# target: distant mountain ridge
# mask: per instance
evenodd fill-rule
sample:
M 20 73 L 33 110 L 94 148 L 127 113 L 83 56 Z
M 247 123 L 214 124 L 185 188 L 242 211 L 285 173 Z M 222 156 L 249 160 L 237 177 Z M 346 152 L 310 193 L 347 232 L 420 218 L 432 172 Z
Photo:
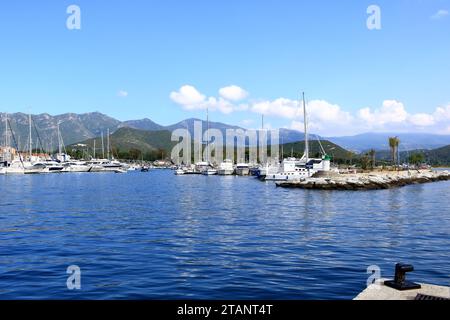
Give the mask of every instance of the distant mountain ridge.
M 366 133 L 358 135 L 343 137 L 331 137 L 325 138 L 347 149 L 360 152 L 366 151 L 370 149 L 381 150 L 389 150 L 388 138 L 396 136 L 400 138 L 400 150 L 403 151 L 419 149 L 434 149 L 450 145 L 450 135 L 441 135 L 421 133 Z
M 81 114 L 69 113 L 54 116 L 47 114 L 32 115 L 33 121 L 37 128 L 38 134 L 36 134 L 33 124 L 32 132 L 33 148 L 40 148 L 38 141 L 42 141 L 43 148 L 47 150 L 56 150 L 58 145 L 57 130 L 58 123 L 60 123 L 60 132 L 65 144 L 67 145 L 99 137 L 102 133 L 106 136 L 108 129 L 111 134 L 122 128 L 129 128 L 147 131 L 167 131 L 171 132 L 176 129 L 187 129 L 193 135 L 195 121 L 201 121 L 204 132 L 208 127 L 206 121 L 193 118 L 187 119 L 168 126 L 161 125 L 147 118 L 138 120 L 120 121 L 99 112 Z M 384 150 L 388 149 L 387 141 L 389 136 L 399 136 L 401 142 L 400 150 L 428 149 L 434 149 L 450 145 L 450 136 L 418 133 L 403 134 L 389 133 L 368 133 L 345 137 L 320 137 L 320 139 L 329 141 L 341 146 L 346 149 L 359 152 L 371 149 Z M 26 150 L 28 142 L 29 128 L 28 115 L 23 113 L 8 114 L 15 137 L 20 149 Z M 299 142 L 304 140 L 304 134 L 299 131 L 281 128 L 280 133 L 280 144 Z M 208 128 L 220 130 L 225 137 L 226 129 L 244 129 L 238 126 L 211 121 Z M 4 124 L 5 114 L 0 112 L 0 144 L 4 145 Z M 317 139 L 317 135 L 311 132 L 311 139 Z

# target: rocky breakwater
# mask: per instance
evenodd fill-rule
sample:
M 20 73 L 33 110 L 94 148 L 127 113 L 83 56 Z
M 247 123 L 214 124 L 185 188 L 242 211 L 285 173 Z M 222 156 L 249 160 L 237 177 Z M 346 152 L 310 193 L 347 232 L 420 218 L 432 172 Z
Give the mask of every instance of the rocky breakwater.
M 287 188 L 298 188 L 305 189 L 326 190 L 374 190 L 395 188 L 413 184 L 418 184 L 450 180 L 450 172 L 446 171 L 439 171 L 441 172 L 427 170 L 415 171 L 387 172 L 359 173 L 355 174 L 330 175 L 318 176 L 297 181 L 278 182 L 276 186 Z

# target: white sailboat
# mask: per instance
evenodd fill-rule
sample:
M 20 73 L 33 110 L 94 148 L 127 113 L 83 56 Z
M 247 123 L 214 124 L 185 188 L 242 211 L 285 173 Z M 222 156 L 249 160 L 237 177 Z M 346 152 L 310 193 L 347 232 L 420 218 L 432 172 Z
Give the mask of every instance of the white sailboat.
M 203 167 L 205 168 L 201 173 L 206 176 L 217 175 L 218 172 L 217 171 L 211 164 L 209 160 L 209 148 L 208 149 L 206 162 L 207 166 Z M 207 147 L 209 147 L 210 139 L 209 134 L 209 110 L 207 107 Z
M 91 166 L 90 172 L 105 172 L 124 173 L 128 173 L 129 166 L 122 163 L 114 159 L 114 157 L 109 158 L 111 154 L 110 139 L 110 133 L 108 128 L 107 133 L 107 159 L 93 159 L 87 162 L 87 165 Z M 102 152 L 104 155 L 103 132 L 102 134 Z
M 284 159 L 279 172 L 278 173 L 270 174 L 270 173 L 265 176 L 265 180 L 270 181 L 279 181 L 300 180 L 312 177 L 315 174 L 320 171 L 330 171 L 331 158 L 323 152 L 323 158 L 309 158 L 309 143 L 308 128 L 307 111 L 304 93 L 303 94 L 304 127 L 305 133 L 305 149 L 303 157 L 301 159 L 291 158 Z
M 20 153 L 15 138 L 14 134 L 10 125 L 9 124 L 9 120 L 6 114 L 5 121 L 5 145 L 4 154 L 3 158 L 6 158 L 5 165 L 3 170 L 4 174 L 25 174 L 25 166 L 30 166 L 32 163 L 25 162 Z M 12 139 L 15 145 L 18 155 L 18 159 L 15 159 L 13 155 L 12 149 L 9 145 L 8 132 L 8 128 L 11 133 Z

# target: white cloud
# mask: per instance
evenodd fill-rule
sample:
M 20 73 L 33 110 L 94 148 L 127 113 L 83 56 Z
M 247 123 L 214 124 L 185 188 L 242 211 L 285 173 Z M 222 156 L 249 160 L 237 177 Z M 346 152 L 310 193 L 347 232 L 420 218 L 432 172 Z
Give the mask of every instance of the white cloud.
M 385 132 L 389 131 L 404 132 L 425 132 L 443 134 L 450 134 L 450 105 L 439 107 L 432 113 L 410 113 L 402 102 L 395 100 L 385 100 L 379 108 L 366 107 L 352 112 L 345 111 L 342 107 L 324 100 L 313 100 L 308 103 L 308 122 L 311 132 L 323 135 L 348 135 L 366 132 Z M 235 94 L 224 94 L 224 88 L 219 90 L 220 97 L 209 97 L 201 93 L 193 86 L 186 85 L 170 94 L 170 98 L 184 109 L 189 111 L 196 110 L 203 110 L 208 108 L 212 111 L 217 111 L 227 115 L 236 112 L 242 112 L 247 111 L 272 117 L 289 120 L 289 128 L 303 131 L 303 110 L 302 105 L 299 101 L 281 97 L 273 100 L 242 101 L 238 103 L 234 100 L 224 98 L 226 97 L 236 99 L 244 97 L 241 93 L 246 91 L 236 86 L 231 92 Z M 247 126 L 252 123 L 242 121 L 243 126 Z
M 437 122 L 438 121 L 449 121 L 450 123 L 450 103 L 448 106 L 444 107 L 438 107 L 433 115 Z
M 418 113 L 420 114 L 416 114 L 409 116 L 409 122 L 414 125 L 420 127 L 426 127 L 431 126 L 435 124 L 435 120 L 433 116 L 433 115 L 422 113 Z
M 299 102 L 284 98 L 280 98 L 273 101 L 261 101 L 253 103 L 251 107 L 251 111 L 269 116 L 280 117 L 290 119 L 297 117 L 299 115 L 300 111 L 298 107 L 298 103 Z
M 225 99 L 232 101 L 239 101 L 244 99 L 248 97 L 248 92 L 241 88 L 237 86 L 233 85 L 219 89 L 219 95 Z
M 128 92 L 124 90 L 119 90 L 117 94 L 118 97 L 122 97 L 123 98 L 128 97 Z
M 345 133 L 349 132 L 350 126 L 354 118 L 351 114 L 342 110 L 340 106 L 333 104 L 331 104 L 323 100 L 314 100 L 308 103 L 308 124 L 310 129 L 319 132 L 333 131 L 334 132 Z M 288 119 L 292 121 L 290 127 L 291 129 L 303 131 L 303 109 L 301 104 L 296 100 L 292 100 L 284 98 L 280 98 L 273 101 L 263 101 L 257 102 L 252 105 L 251 110 L 256 113 Z
M 442 10 L 440 10 L 433 15 L 432 14 L 431 19 L 436 20 L 437 20 L 447 17 L 449 14 L 448 10 L 440 9 Z
M 364 108 L 358 111 L 358 115 L 360 119 L 366 122 L 370 125 L 374 127 L 381 127 L 389 123 L 401 123 L 406 120 L 408 115 L 403 104 L 403 103 L 393 100 L 387 100 L 383 102 L 382 107 L 373 111 L 369 108 Z
M 203 105 L 206 101 L 206 97 L 199 92 L 195 87 L 188 85 L 180 87 L 179 91 L 175 92 L 175 91 L 170 94 L 170 98 L 176 103 L 183 106 L 187 110 L 204 109 Z
M 190 85 L 183 86 L 177 91 L 172 92 L 170 95 L 171 100 L 178 104 L 182 106 L 182 108 L 189 111 L 198 110 L 204 110 L 208 108 L 212 111 L 218 111 L 224 114 L 229 114 L 236 111 L 244 111 L 248 109 L 248 105 L 244 103 L 237 105 L 222 97 L 208 97 L 200 92 L 194 87 Z

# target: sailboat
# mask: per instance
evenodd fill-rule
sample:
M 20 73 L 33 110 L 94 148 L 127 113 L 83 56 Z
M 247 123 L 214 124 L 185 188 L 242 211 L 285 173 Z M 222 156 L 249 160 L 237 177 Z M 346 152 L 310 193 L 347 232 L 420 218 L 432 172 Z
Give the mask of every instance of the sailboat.
M 25 165 L 31 165 L 31 163 L 25 163 L 19 150 L 16 139 L 7 115 L 6 114 L 5 121 L 5 143 L 4 154 L 3 158 L 6 159 L 4 163 L 4 170 L 1 170 L 6 174 L 24 174 L 25 170 Z M 13 149 L 9 146 L 8 133 L 8 128 L 11 133 L 12 140 L 17 151 L 18 155 L 18 159 L 15 159 Z
M 267 176 L 271 175 L 276 174 L 280 171 L 279 163 L 274 164 L 272 163 L 266 162 L 265 164 L 261 164 L 256 171 L 256 175 L 260 180 L 264 180 Z M 264 113 L 262 116 L 262 125 L 261 127 L 263 132 L 265 130 L 264 125 Z
M 203 163 L 207 165 L 205 167 L 204 165 L 204 170 L 202 172 L 203 175 L 209 176 L 213 175 L 217 175 L 218 172 L 217 171 L 211 164 L 209 160 L 209 147 L 208 149 L 207 158 L 205 163 Z M 207 147 L 208 147 L 210 142 L 209 131 L 209 110 L 207 107 Z
M 304 128 L 305 149 L 304 154 L 300 160 L 292 157 L 283 160 L 280 172 L 273 174 L 268 174 L 265 176 L 265 180 L 270 181 L 278 181 L 301 180 L 312 177 L 315 174 L 320 171 L 330 171 L 331 158 L 326 154 L 322 148 L 323 158 L 309 158 L 309 141 L 308 128 L 307 109 L 304 92 L 302 96 L 303 98 Z

